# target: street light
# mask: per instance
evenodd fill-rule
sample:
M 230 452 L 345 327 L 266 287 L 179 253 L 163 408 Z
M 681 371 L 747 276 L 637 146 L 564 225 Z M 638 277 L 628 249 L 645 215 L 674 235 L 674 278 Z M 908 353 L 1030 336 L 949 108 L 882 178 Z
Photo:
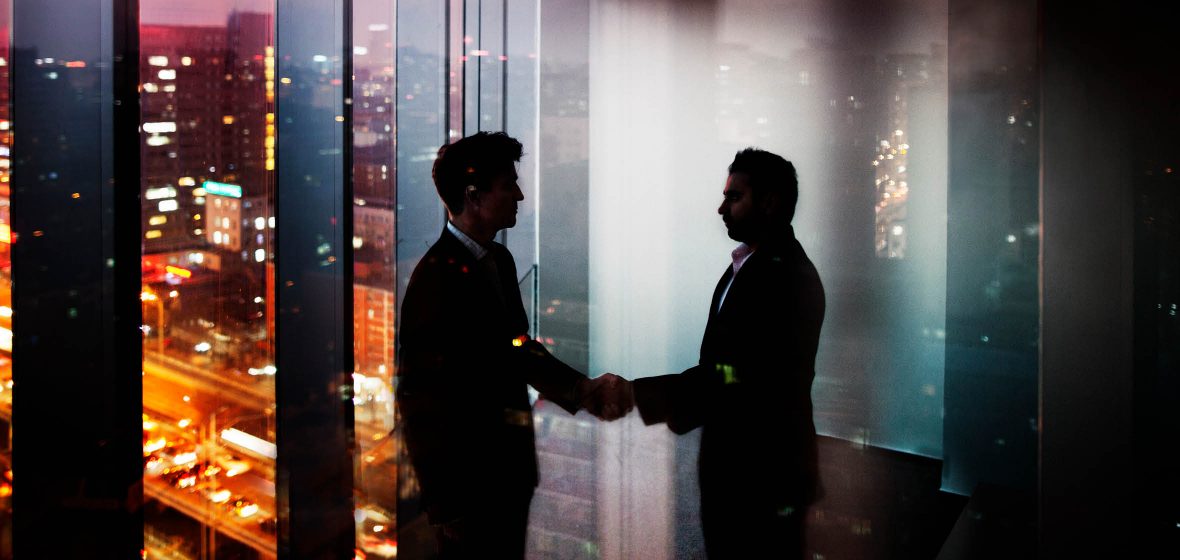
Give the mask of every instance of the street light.
M 158 353 L 162 356 L 164 353 L 164 316 L 163 303 L 160 297 L 149 289 L 145 288 L 140 294 L 141 302 L 154 302 L 157 308 L 158 344 Z

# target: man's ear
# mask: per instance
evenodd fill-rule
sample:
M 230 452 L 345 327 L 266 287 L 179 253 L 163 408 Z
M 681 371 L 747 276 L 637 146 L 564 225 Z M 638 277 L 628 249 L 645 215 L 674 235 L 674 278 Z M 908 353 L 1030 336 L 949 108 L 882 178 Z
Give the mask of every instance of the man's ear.
M 467 185 L 465 188 L 464 195 L 465 203 L 468 205 L 473 205 L 478 203 L 478 189 L 473 185 Z
M 772 216 L 780 213 L 782 204 L 782 197 L 776 192 L 767 192 L 762 194 L 759 206 L 761 207 L 765 215 Z

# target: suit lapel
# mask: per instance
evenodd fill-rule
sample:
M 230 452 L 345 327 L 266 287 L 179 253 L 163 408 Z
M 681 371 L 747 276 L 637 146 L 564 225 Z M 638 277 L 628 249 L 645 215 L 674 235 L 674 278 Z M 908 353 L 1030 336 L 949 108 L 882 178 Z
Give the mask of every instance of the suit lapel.
M 709 320 L 711 322 L 718 312 L 721 297 L 730 281 L 733 276 L 733 271 L 732 266 L 729 266 L 716 285 L 709 310 Z
M 502 299 L 498 293 L 486 267 L 480 264 L 472 253 L 461 241 L 445 229 L 440 240 L 445 243 L 444 258 L 454 259 L 455 269 L 462 277 L 462 283 L 470 289 L 456 295 L 465 300 L 471 302 L 474 308 L 490 308 L 499 307 Z
M 498 278 L 493 278 L 490 268 L 475 259 L 470 250 L 445 228 L 441 240 L 446 243 L 444 253 L 447 258 L 454 258 L 465 278 L 465 282 L 471 290 L 461 296 L 471 303 L 473 309 L 483 310 L 478 314 L 489 320 L 499 328 L 506 328 L 514 332 L 527 330 L 527 317 L 524 313 L 519 293 L 515 288 L 515 270 L 507 258 L 503 258 L 496 247 L 488 248 L 489 253 L 485 258 L 494 262 Z M 525 323 L 526 327 L 520 327 L 521 320 Z
M 741 271 L 735 274 L 731 265 L 722 277 L 715 292 L 712 308 L 711 320 L 720 314 L 727 318 L 747 312 L 746 293 L 749 289 L 749 283 L 757 281 L 758 272 L 767 256 L 767 250 L 753 252 L 741 267 Z M 725 293 L 724 302 L 720 301 L 721 293 Z M 727 283 L 729 288 L 726 293 Z
M 701 352 L 702 360 L 704 360 L 705 356 L 711 353 L 710 349 L 713 345 L 714 341 L 717 337 L 722 322 L 719 317 L 720 310 L 718 308 L 722 296 L 733 275 L 732 267 L 728 267 L 718 282 L 715 288 L 709 311 L 709 315 L 701 345 Z M 725 297 L 728 301 L 729 296 Z
M 494 253 L 500 278 L 500 286 L 502 290 L 502 300 L 507 318 L 514 332 L 524 333 L 528 331 L 528 318 L 518 284 L 515 265 L 510 258 L 501 258 L 501 253 L 498 251 Z M 507 248 L 502 249 L 507 254 Z

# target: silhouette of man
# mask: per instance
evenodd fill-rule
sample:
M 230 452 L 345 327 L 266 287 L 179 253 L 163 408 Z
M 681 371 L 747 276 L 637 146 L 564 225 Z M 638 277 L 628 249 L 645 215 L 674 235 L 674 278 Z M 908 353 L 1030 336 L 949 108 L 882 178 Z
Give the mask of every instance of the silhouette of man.
M 583 406 L 602 419 L 613 419 L 626 413 L 631 404 L 618 400 L 620 379 L 609 374 L 592 381 L 550 355 L 542 345 L 527 336 L 528 322 L 517 283 L 515 262 L 509 250 L 492 239 L 498 231 L 515 226 L 517 205 L 524 197 L 517 183 L 515 164 L 522 157 L 522 144 L 505 133 L 477 133 L 440 149 L 433 170 L 434 183 L 448 211 L 448 221 L 438 240 L 418 263 L 411 277 L 402 306 L 397 396 L 407 448 L 420 482 L 422 503 L 437 532 L 442 558 L 524 558 L 529 506 L 538 478 L 532 412 L 526 384 L 533 386 L 547 399 L 573 414 Z
M 732 239 L 741 243 L 732 253 L 732 262 L 718 282 L 712 299 L 698 365 L 681 373 L 631 381 L 635 405 L 646 424 L 664 422 L 678 435 L 703 426 L 698 460 L 702 524 L 708 558 L 802 558 L 805 513 L 818 494 L 817 453 L 810 395 L 816 353 L 825 306 L 824 293 L 817 271 L 795 238 L 791 222 L 799 194 L 795 166 L 778 155 L 749 147 L 735 155 L 724 190 L 719 211 Z

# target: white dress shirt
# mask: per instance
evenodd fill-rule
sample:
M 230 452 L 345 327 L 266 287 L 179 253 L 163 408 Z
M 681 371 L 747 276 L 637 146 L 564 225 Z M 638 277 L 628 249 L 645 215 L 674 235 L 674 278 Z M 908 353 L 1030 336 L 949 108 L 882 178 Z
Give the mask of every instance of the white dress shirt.
M 742 243 L 730 253 L 733 261 L 732 267 L 733 271 L 730 280 L 723 291 L 718 303 L 717 311 L 719 312 L 731 287 L 737 275 L 742 267 L 754 251 L 746 244 Z

